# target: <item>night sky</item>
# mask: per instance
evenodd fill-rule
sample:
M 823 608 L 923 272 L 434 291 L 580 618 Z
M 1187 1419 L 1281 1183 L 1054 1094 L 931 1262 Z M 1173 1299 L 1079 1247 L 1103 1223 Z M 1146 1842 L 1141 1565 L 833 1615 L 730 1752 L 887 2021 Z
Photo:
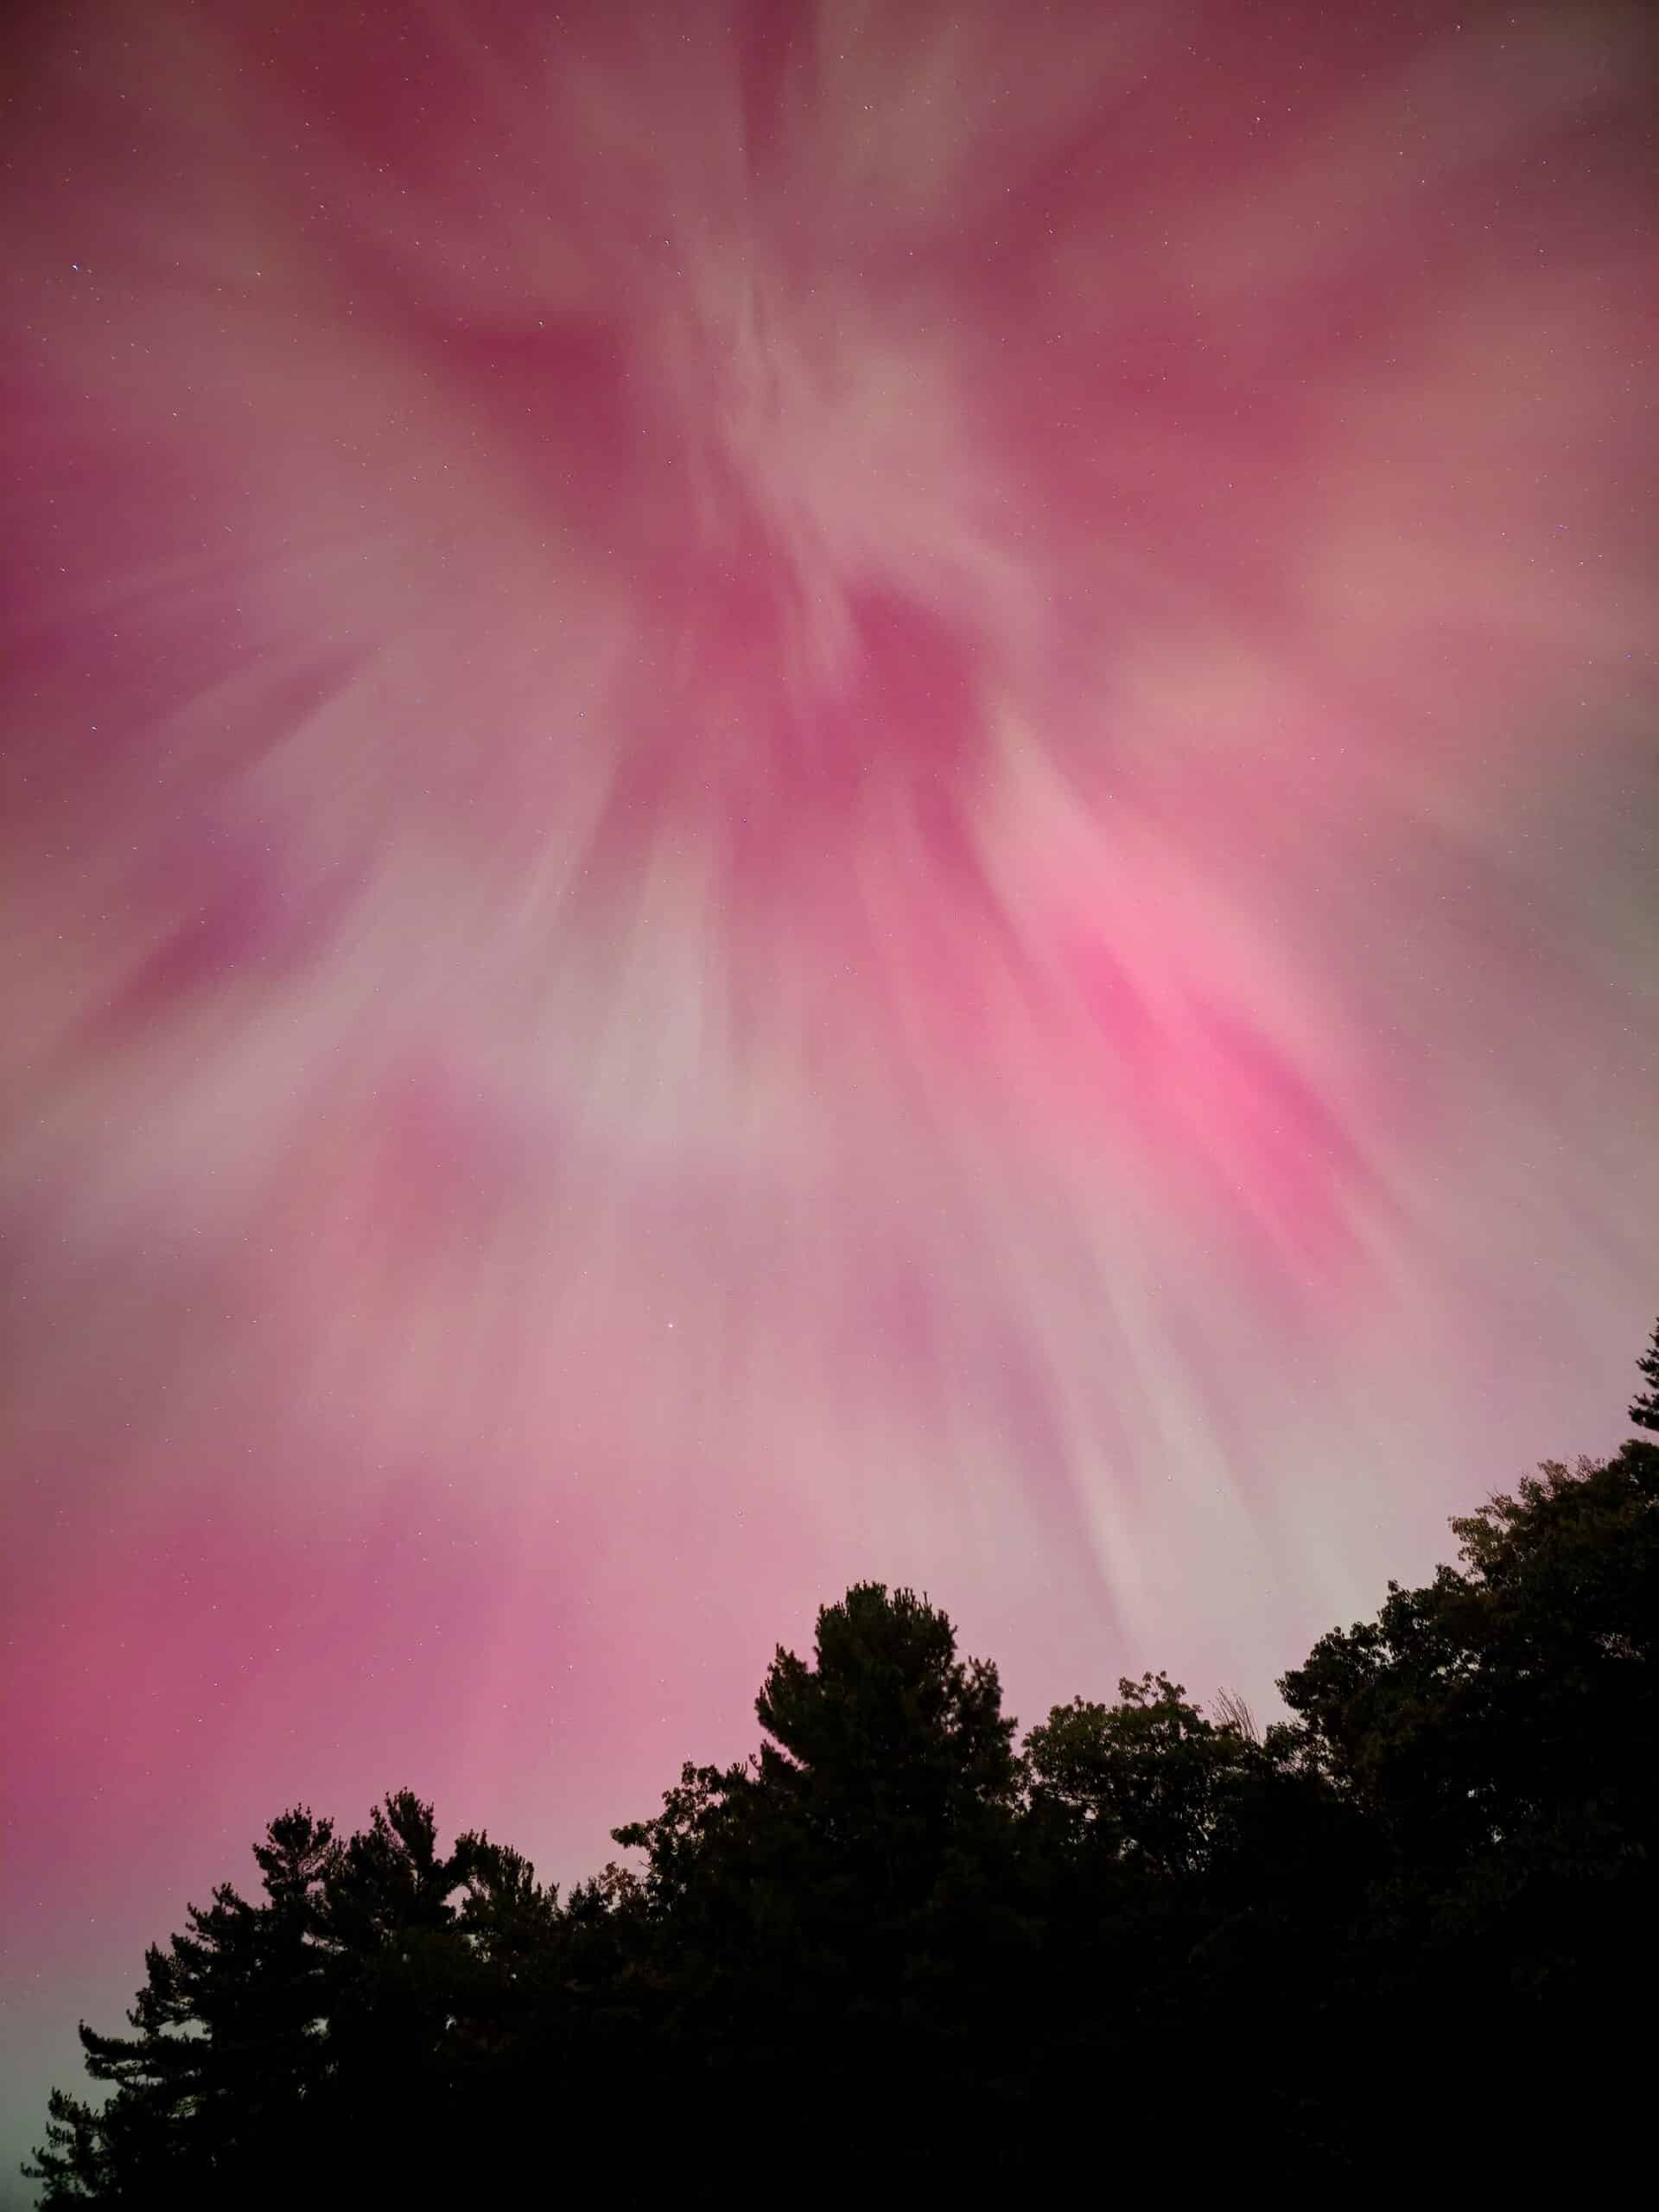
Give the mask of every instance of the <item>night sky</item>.
M 1611 1447 L 1659 1297 L 1658 34 L 1644 7 L 1230 4 L 268 4 L 130 3 L 25 10 L 0 48 L 0 1441 L 5 1465 L 1 2158 L 39 2140 L 47 2082 L 76 2080 L 75 2018 L 114 2027 L 158 1941 L 296 1799 L 353 1824 L 404 1783 L 565 1879 L 594 1870 L 685 1759 L 739 1756 L 771 1651 L 860 1576 L 924 1586 L 1002 1673 L 1021 1723 L 1149 1665 L 1262 1706 L 1315 1636 L 1448 1554 L 1444 1522 L 1543 1457 Z

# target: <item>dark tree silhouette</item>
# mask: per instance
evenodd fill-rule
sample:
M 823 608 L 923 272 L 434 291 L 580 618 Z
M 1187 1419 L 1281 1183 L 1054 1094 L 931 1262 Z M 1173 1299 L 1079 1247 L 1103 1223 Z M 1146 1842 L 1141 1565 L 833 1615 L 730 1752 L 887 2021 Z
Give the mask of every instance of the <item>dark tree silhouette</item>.
M 1356 1932 L 1378 2044 L 1374 2074 L 1453 2133 L 1470 2101 L 1507 2096 L 1548 2052 L 1555 2126 L 1577 2105 L 1594 2104 L 1599 2130 L 1578 2157 L 1592 2163 L 1635 2110 L 1644 2055 L 1626 2032 L 1631 1998 L 1659 1964 L 1652 1857 L 1659 1837 L 1659 1448 L 1634 1441 L 1606 1464 L 1551 1465 L 1454 1526 L 1464 1560 L 1416 1592 L 1393 1586 L 1376 1621 L 1326 1636 L 1281 1685 L 1307 1758 L 1360 1815 L 1379 1861 Z M 1416 2020 L 1456 2018 L 1467 2048 L 1455 2072 L 1436 2085 L 1396 2069 Z M 1535 2169 L 1551 2116 L 1532 2115 Z
M 781 2157 L 803 2128 L 816 2129 L 817 2175 L 851 2174 L 879 2150 L 892 2171 L 903 2167 L 915 2145 L 914 2112 L 961 2095 L 964 2052 L 975 2037 L 1005 2037 L 995 2012 L 999 1954 L 974 1942 L 967 1924 L 996 1925 L 1000 1871 L 1013 1866 L 1020 1773 L 993 1665 L 957 1660 L 950 1621 L 912 1592 L 862 1584 L 819 1614 L 812 1664 L 779 1648 L 756 1703 L 768 1739 L 753 1761 L 727 1770 L 688 1766 L 656 1819 L 617 1830 L 617 1842 L 646 1853 L 643 1933 L 659 2038 L 686 2054 L 668 2090 L 687 2126 L 738 2128 Z
M 147 1954 L 147 1979 L 129 2016 L 130 2038 L 79 2030 L 90 2076 L 114 2091 L 101 2110 L 58 2092 L 33 2177 L 46 2182 L 46 2203 L 87 2201 L 190 2207 L 273 2202 L 285 2191 L 315 2191 L 320 2172 L 335 2190 L 414 2171 L 430 2183 L 454 2168 L 457 2123 L 475 2086 L 471 2058 L 503 2040 L 512 2010 L 512 1962 L 555 1923 L 557 1906 L 517 1855 L 469 1834 L 447 1860 L 437 1853 L 432 1810 L 405 1791 L 374 1808 L 369 1829 L 343 1843 L 305 1808 L 281 1815 L 255 1851 L 264 1895 L 252 1903 L 225 1884 L 207 1908 L 188 1908 L 188 1931 Z
M 470 1834 L 442 1853 L 431 1808 L 400 1792 L 347 1840 L 302 1808 L 282 1815 L 257 1849 L 260 1895 L 220 1887 L 166 1948 L 152 1948 L 125 2037 L 80 2031 L 100 2107 L 55 2092 L 34 2174 L 49 2206 L 518 2202 L 552 2185 L 626 2206 L 948 2196 L 970 2205 L 1100 2187 L 1354 2186 L 1377 2164 L 1490 2188 L 1611 2180 L 1640 2149 L 1650 2095 L 1649 2041 L 1635 2031 L 1659 1966 L 1659 1446 L 1637 1438 L 1608 1461 L 1552 1465 L 1453 1524 L 1459 1557 L 1418 1590 L 1391 1584 L 1376 1618 L 1329 1632 L 1279 1685 L 1288 1717 L 1262 1732 L 1230 1692 L 1208 1717 L 1164 1674 L 1121 1681 L 1117 1702 L 1058 1705 L 1016 1751 L 993 1665 L 958 1659 L 950 1621 L 915 1592 L 865 1583 L 820 1613 L 810 1661 L 779 1648 L 756 1701 L 764 1738 L 755 1757 L 727 1768 L 687 1764 L 655 1815 L 613 1832 L 640 1867 L 612 1866 L 561 1900 L 518 1853 Z M 1659 1331 L 1642 1371 L 1659 1382 Z
M 1230 1797 L 1242 1774 L 1253 1768 L 1256 1746 L 1236 1726 L 1214 1724 L 1185 1699 L 1185 1689 L 1160 1673 L 1119 1681 L 1119 1702 L 1110 1708 L 1077 1698 L 1031 1732 L 1027 1747 L 1032 1778 L 1031 1807 L 1074 1851 L 1170 1878 L 1196 1875 L 1205 1868 Z
M 1636 1426 L 1647 1430 L 1659 1432 L 1659 1320 L 1656 1319 L 1648 1350 L 1637 1361 L 1638 1370 L 1649 1386 L 1645 1392 L 1639 1393 L 1629 1408 L 1629 1417 Z
M 330 1826 L 300 1808 L 275 1821 L 256 1853 L 265 1896 L 251 1904 L 228 1884 L 216 1888 L 210 1906 L 188 1908 L 188 1931 L 146 1953 L 146 1980 L 128 2017 L 134 2037 L 109 2037 L 79 2027 L 89 2075 L 115 2090 L 101 2112 L 54 2091 L 47 2148 L 36 2155 L 48 2203 L 83 2197 L 108 2203 L 139 2201 L 165 2177 L 169 2202 L 208 2204 L 232 2176 L 282 2169 L 305 2100 L 322 2082 L 321 2049 L 314 2025 L 321 2006 L 321 1955 L 311 1942 L 317 1891 L 336 1851 Z

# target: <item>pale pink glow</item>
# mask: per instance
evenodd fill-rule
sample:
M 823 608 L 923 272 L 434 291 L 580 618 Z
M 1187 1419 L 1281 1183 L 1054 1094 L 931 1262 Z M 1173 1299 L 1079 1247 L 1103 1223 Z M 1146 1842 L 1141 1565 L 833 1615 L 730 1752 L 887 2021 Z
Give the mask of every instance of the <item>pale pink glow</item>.
M 575 1875 L 687 1757 L 739 1752 L 770 1649 L 859 1573 L 925 1585 L 1004 1667 L 1021 1717 L 1148 1663 L 1262 1698 L 1313 1634 L 1437 1555 L 1443 1519 L 1537 1454 L 1606 1445 L 1651 1308 L 1659 1010 L 1650 26 L 1629 7 L 893 6 L 294 8 L 211 13 L 137 2 L 54 10 L 16 35 L 5 220 L 0 1188 L 14 1791 L 3 1851 L 21 2048 L 120 1998 L 154 1938 L 296 1796 L 349 1819 L 405 1781 Z

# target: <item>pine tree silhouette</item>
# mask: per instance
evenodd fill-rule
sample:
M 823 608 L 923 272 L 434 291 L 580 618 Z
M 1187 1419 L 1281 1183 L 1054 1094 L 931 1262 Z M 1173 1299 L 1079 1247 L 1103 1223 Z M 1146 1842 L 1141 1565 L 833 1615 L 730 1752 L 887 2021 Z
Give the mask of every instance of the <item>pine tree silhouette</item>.
M 1637 1363 L 1638 1370 L 1651 1386 L 1646 1392 L 1638 1395 L 1629 1408 L 1629 1418 L 1639 1427 L 1659 1433 L 1659 1321 L 1656 1321 L 1649 1349 Z

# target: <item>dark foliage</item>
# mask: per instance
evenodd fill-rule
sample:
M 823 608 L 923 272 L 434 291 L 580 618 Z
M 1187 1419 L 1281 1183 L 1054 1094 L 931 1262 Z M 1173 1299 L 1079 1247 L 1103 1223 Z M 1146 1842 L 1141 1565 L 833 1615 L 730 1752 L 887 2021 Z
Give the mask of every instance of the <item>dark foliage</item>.
M 80 2031 L 99 2107 L 57 2093 L 35 2168 L 46 2203 L 174 2207 L 601 2196 L 617 2205 L 899 2199 L 920 2190 L 970 2203 L 1147 2185 L 1356 2186 L 1376 2177 L 1595 2189 L 1639 2152 L 1652 2091 L 1647 2005 L 1659 1952 L 1654 1853 L 1659 1826 L 1659 1446 L 1635 1440 L 1608 1462 L 1549 1466 L 1453 1526 L 1460 1559 L 1417 1591 L 1391 1586 L 1376 1619 L 1327 1634 L 1279 1686 L 1290 1717 L 1262 1734 L 1236 1696 L 1206 1715 L 1161 1673 L 1055 1709 L 1016 1751 L 994 1666 L 957 1658 L 951 1624 L 922 1597 L 863 1584 L 821 1613 L 811 1662 L 779 1649 L 756 1704 L 765 1738 L 755 1758 L 728 1769 L 687 1765 L 656 1815 L 614 1832 L 640 1871 L 613 1866 L 562 1900 L 516 1853 L 470 1834 L 441 1853 L 431 1808 L 404 1792 L 347 1840 L 302 1808 L 283 1815 L 257 1848 L 258 1896 L 222 1886 L 165 1949 L 152 1948 L 125 2037 Z
M 1659 1432 L 1659 1321 L 1656 1320 L 1648 1350 L 1637 1362 L 1638 1369 L 1649 1387 L 1637 1396 L 1629 1408 L 1629 1417 L 1634 1425 L 1647 1430 Z

